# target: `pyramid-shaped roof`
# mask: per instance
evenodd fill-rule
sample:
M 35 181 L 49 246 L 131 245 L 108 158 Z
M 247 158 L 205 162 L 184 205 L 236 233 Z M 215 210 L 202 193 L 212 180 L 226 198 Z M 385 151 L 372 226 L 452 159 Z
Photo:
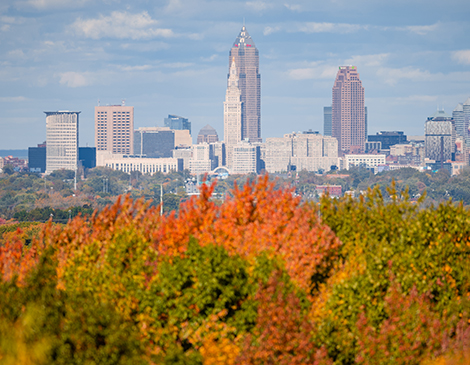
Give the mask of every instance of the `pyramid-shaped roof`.
M 244 47 L 242 46 L 249 47 L 255 47 L 254 41 L 253 40 L 246 29 L 246 28 L 243 24 L 243 26 L 240 32 L 233 45 L 235 47 Z
M 470 96 L 465 102 L 463 105 L 467 106 L 470 105 Z
M 429 119 L 442 118 L 451 118 L 451 116 L 444 112 L 446 111 L 443 110 L 437 110 L 435 113 L 430 116 L 429 115 Z
M 455 108 L 453 111 L 454 112 L 463 112 L 463 106 L 460 102 Z

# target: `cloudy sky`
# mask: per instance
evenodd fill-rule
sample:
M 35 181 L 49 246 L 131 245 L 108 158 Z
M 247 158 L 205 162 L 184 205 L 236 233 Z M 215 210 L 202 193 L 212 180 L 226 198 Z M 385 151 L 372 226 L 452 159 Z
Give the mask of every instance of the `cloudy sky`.
M 369 114 L 369 135 L 381 130 L 404 130 L 407 135 L 423 135 L 424 119 L 439 107 L 450 114 L 456 105 L 470 97 L 470 2 L 466 0 L 437 1 L 433 0 L 270 0 L 153 0 L 1 0 L 0 5 L 0 149 L 23 149 L 45 140 L 45 111 L 66 110 L 80 111 L 80 145 L 94 146 L 94 108 L 100 99 L 101 105 L 125 103 L 135 107 L 135 127 L 162 125 L 166 114 L 181 115 L 190 119 L 194 137 L 205 124 L 211 124 L 223 139 L 223 106 L 228 68 L 228 53 L 245 19 L 247 29 L 260 52 L 262 138 L 280 136 L 285 133 L 309 129 L 323 131 L 323 106 L 331 105 L 331 92 L 338 65 L 357 65 L 364 88 Z

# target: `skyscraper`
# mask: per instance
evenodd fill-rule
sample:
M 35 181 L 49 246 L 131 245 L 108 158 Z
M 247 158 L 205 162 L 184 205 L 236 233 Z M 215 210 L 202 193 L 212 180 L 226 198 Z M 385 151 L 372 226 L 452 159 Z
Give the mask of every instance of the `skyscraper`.
M 456 133 L 463 138 L 464 142 L 469 146 L 470 142 L 468 130 L 469 124 L 469 120 L 465 116 L 463 106 L 460 102 L 453 111 L 452 113 L 452 117 L 454 120 L 455 125 Z
M 331 136 L 332 134 L 332 107 L 330 106 L 325 106 L 324 109 L 324 124 L 323 135 L 327 136 Z
M 364 89 L 360 80 L 359 75 L 355 66 L 340 66 L 333 88 L 332 99 L 332 136 L 338 139 L 338 149 L 339 153 L 360 152 L 364 151 L 366 132 L 365 117 L 364 94 Z
M 44 112 L 46 115 L 46 173 L 48 174 L 56 170 L 64 169 L 76 171 L 78 163 L 78 138 L 79 112 L 63 111 L 58 111 L 54 112 Z
M 454 122 L 451 116 L 447 114 L 442 110 L 438 110 L 432 115 L 428 117 L 425 123 L 425 157 L 438 162 L 443 163 L 448 160 L 453 160 L 453 156 L 455 152 L 455 129 Z
M 241 91 L 239 85 L 239 78 L 235 61 L 235 57 L 233 57 L 230 69 L 224 105 L 224 140 L 227 150 L 227 164 L 231 167 L 232 157 L 232 150 L 235 145 L 239 143 L 242 139 L 243 104 L 241 100 Z
M 173 130 L 188 130 L 191 135 L 191 122 L 186 118 L 180 116 L 174 115 L 168 115 L 168 118 L 164 118 L 164 126 L 169 128 Z
M 262 142 L 261 133 L 260 95 L 261 89 L 259 69 L 259 53 L 251 37 L 248 33 L 245 26 L 243 26 L 229 53 L 229 70 L 235 62 L 236 72 L 239 79 L 239 87 L 241 94 L 242 108 L 242 133 L 241 140 L 248 138 L 252 142 Z M 231 71 L 229 71 L 228 78 L 231 76 Z
M 114 105 L 109 106 L 95 106 L 95 144 L 97 151 L 107 151 L 116 154 L 124 154 L 129 155 L 133 154 L 133 141 L 134 119 L 134 106 Z

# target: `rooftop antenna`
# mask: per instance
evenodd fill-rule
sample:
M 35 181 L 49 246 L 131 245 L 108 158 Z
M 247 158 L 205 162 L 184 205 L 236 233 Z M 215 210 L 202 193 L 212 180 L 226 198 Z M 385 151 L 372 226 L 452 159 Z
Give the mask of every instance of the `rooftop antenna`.
M 122 99 L 121 104 L 123 106 L 125 106 L 125 99 Z
M 100 99 L 98 99 L 98 106 L 100 106 Z

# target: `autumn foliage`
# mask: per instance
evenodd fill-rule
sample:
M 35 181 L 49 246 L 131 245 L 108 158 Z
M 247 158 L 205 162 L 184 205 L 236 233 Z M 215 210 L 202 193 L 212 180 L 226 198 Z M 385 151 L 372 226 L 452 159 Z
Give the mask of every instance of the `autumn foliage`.
M 377 189 L 359 200 L 348 199 L 337 201 L 325 198 L 319 207 L 301 203 L 290 189 L 278 190 L 265 178 L 235 189 L 222 205 L 211 201 L 213 187 L 202 185 L 201 195 L 183 204 L 178 214 L 160 216 L 159 209 L 125 196 L 92 217 L 77 217 L 65 225 L 49 223 L 39 227 L 15 230 L 4 234 L 0 248 L 0 362 L 10 364 L 317 364 L 443 364 L 468 357 L 470 300 L 469 281 L 470 214 L 464 207 L 449 203 L 425 209 L 409 203 L 405 194 L 389 193 L 395 199 L 386 203 Z

